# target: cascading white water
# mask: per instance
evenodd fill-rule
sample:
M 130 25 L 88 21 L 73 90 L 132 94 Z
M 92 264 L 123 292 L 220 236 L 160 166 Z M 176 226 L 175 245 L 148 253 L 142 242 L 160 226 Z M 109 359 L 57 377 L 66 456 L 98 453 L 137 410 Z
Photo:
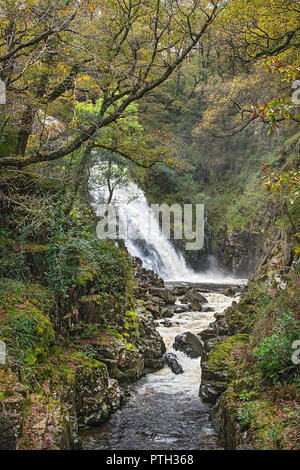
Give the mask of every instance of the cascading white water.
M 199 388 L 201 377 L 200 360 L 190 358 L 181 351 L 174 351 L 173 346 L 176 335 L 189 331 L 196 335 L 204 329 L 208 328 L 211 322 L 215 320 L 215 314 L 222 312 L 233 303 L 233 298 L 214 291 L 209 291 L 205 288 L 202 293 L 208 302 L 206 311 L 186 311 L 174 314 L 165 324 L 166 318 L 156 320 L 157 328 L 165 343 L 167 352 L 175 353 L 179 362 L 183 369 L 183 373 L 175 375 L 167 366 L 148 375 L 130 389 L 130 397 L 126 403 L 108 422 L 93 430 L 84 431 L 81 435 L 84 449 L 143 450 L 198 450 L 219 449 L 219 444 L 209 418 L 211 407 L 199 399 Z M 144 267 L 155 271 L 167 281 L 167 286 L 196 286 L 200 284 L 244 284 L 244 280 L 239 280 L 224 276 L 214 264 L 207 273 L 197 273 L 187 267 L 183 257 L 177 253 L 172 245 L 160 230 L 159 223 L 149 205 L 142 190 L 132 182 L 114 191 L 114 204 L 119 207 L 119 223 L 128 222 L 130 229 L 128 236 L 124 238 L 128 251 L 142 260 Z M 96 184 L 97 177 L 91 183 L 91 191 L 94 201 L 94 209 L 108 199 L 108 190 L 105 185 Z M 98 166 L 93 169 L 93 176 L 103 170 Z M 182 298 L 178 297 L 176 303 L 180 306 Z M 149 225 L 152 231 L 149 238 Z
M 143 192 L 134 182 L 130 182 L 125 185 L 122 185 L 114 190 L 112 202 L 115 206 L 119 208 L 119 224 L 126 224 L 130 229 L 124 239 L 127 248 L 131 255 L 139 257 L 142 260 L 144 268 L 153 270 L 155 272 L 165 280 L 172 281 L 201 282 L 213 283 L 218 282 L 231 282 L 235 283 L 236 279 L 228 278 L 224 279 L 224 274 L 220 273 L 215 266 L 206 272 L 197 273 L 187 266 L 183 256 L 176 252 L 175 248 L 161 231 L 156 215 L 149 205 Z M 107 201 L 109 193 L 106 184 L 97 182 L 97 176 L 103 172 L 103 165 L 98 165 L 92 168 L 91 177 L 91 194 L 94 201 L 93 206 L 97 214 L 97 206 L 101 203 Z
M 150 207 L 142 190 L 135 183 L 131 182 L 124 187 L 116 188 L 114 192 L 113 201 L 114 205 L 119 206 L 119 223 L 127 223 L 130 231 L 124 241 L 128 250 L 132 255 L 141 258 L 143 265 L 146 269 L 151 269 L 165 279 L 172 280 L 190 280 L 195 274 L 192 270 L 188 268 L 182 255 L 177 253 L 174 248 L 160 230 L 159 223 Z M 108 195 L 108 190 L 105 185 L 98 185 L 93 182 L 92 191 L 95 201 L 93 205 L 97 213 L 97 203 L 102 203 Z M 93 169 L 94 176 L 99 170 L 99 166 Z
M 172 326 L 164 326 L 165 319 L 157 320 L 158 330 L 163 338 L 168 352 L 175 353 L 183 369 L 183 373 L 176 375 L 167 366 L 146 376 L 130 389 L 130 397 L 124 407 L 111 417 L 109 421 L 98 428 L 88 430 L 81 433 L 84 449 L 145 450 L 200 450 L 219 449 L 217 438 L 209 419 L 210 405 L 203 403 L 199 398 L 199 388 L 201 377 L 200 358 L 190 358 L 180 351 L 174 351 L 173 344 L 176 336 L 187 331 L 196 334 L 208 327 L 211 322 L 215 320 L 214 314 L 221 312 L 231 304 L 233 299 L 216 292 L 203 293 L 208 302 L 207 306 L 215 311 L 202 312 L 188 311 L 174 315 L 169 321 Z

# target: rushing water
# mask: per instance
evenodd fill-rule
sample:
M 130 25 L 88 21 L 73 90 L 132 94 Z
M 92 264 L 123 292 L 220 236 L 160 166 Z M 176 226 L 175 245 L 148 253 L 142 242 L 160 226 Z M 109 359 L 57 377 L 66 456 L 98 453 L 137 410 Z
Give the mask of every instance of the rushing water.
M 97 428 L 82 432 L 83 445 L 84 449 L 134 450 L 193 450 L 216 449 L 220 447 L 209 419 L 210 405 L 204 404 L 199 398 L 199 388 L 201 377 L 200 360 L 187 357 L 184 353 L 171 349 L 176 335 L 188 331 L 196 334 L 209 326 L 214 319 L 214 313 L 222 311 L 232 303 L 232 299 L 221 294 L 212 292 L 202 294 L 209 300 L 207 305 L 214 308 L 215 312 L 198 312 L 192 311 L 176 314 L 172 318 L 172 327 L 163 326 L 164 320 L 157 320 L 157 327 L 164 340 L 168 352 L 174 352 L 183 368 L 183 374 L 175 375 L 168 366 L 142 379 L 130 389 L 130 396 L 125 405 L 112 416 L 108 422 Z
M 201 377 L 200 359 L 191 359 L 181 352 L 173 351 L 172 347 L 175 337 L 179 334 L 189 331 L 195 334 L 208 327 L 211 322 L 215 320 L 214 313 L 221 312 L 232 303 L 232 299 L 216 292 L 204 293 L 208 301 L 207 305 L 213 308 L 214 312 L 198 312 L 192 311 L 174 314 L 171 327 L 164 326 L 164 320 L 157 320 L 157 328 L 164 340 L 168 352 L 175 352 L 184 372 L 176 376 L 167 365 L 161 370 L 150 374 L 130 388 L 130 396 L 125 405 L 112 416 L 109 421 L 98 428 L 82 432 L 83 448 L 88 449 L 133 450 L 181 450 L 218 449 L 218 442 L 209 419 L 210 405 L 204 404 L 199 398 L 199 389 Z M 129 225 L 130 230 L 124 240 L 128 250 L 134 256 L 138 256 L 142 261 L 145 268 L 153 270 L 167 281 L 175 281 L 174 285 L 183 283 L 206 284 L 205 289 L 209 292 L 209 284 L 244 284 L 243 280 L 237 280 L 224 276 L 214 264 L 214 258 L 209 272 L 196 273 L 187 266 L 182 255 L 177 253 L 173 246 L 161 231 L 155 214 L 148 204 L 143 192 L 136 184 L 131 182 L 124 187 L 117 188 L 114 193 L 114 203 L 119 209 L 119 223 Z M 107 189 L 104 184 L 97 183 L 97 177 L 103 170 L 99 165 L 92 170 L 91 187 L 91 194 L 94 202 L 93 206 L 96 211 L 100 204 L 107 200 Z
M 147 269 L 151 269 L 164 279 L 169 281 L 208 282 L 221 282 L 234 283 L 237 281 L 228 276 L 224 276 L 216 266 L 216 261 L 212 255 L 210 258 L 210 269 L 206 272 L 195 272 L 187 266 L 184 258 L 182 254 L 178 253 L 165 235 L 161 230 L 156 214 L 149 205 L 143 192 L 134 182 L 130 182 L 125 185 L 115 188 L 112 203 L 118 209 L 119 223 L 120 226 L 127 226 L 129 229 L 123 238 L 127 248 L 131 255 L 139 257 L 143 261 L 143 266 Z M 108 190 L 106 186 L 99 177 L 103 171 L 103 166 L 97 165 L 92 170 L 92 174 L 90 182 L 91 194 L 93 201 L 94 210 L 99 213 L 99 204 L 103 204 L 108 198 Z

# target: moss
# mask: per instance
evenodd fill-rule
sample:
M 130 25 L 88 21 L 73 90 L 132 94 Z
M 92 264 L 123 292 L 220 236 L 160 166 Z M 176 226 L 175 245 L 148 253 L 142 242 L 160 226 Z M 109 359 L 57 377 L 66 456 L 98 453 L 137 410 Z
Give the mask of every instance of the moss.
M 17 244 L 15 243 L 13 247 L 15 251 L 20 251 L 29 253 L 33 253 L 46 252 L 49 250 L 49 245 L 42 245 L 30 243 L 22 244 Z
M 283 353 L 279 348 L 285 344 L 284 339 L 291 341 L 298 330 L 296 325 L 299 324 L 300 278 L 295 268 L 291 270 L 286 274 L 280 274 L 280 278 L 273 276 L 273 271 L 266 266 L 264 271 L 251 282 L 246 293 L 239 304 L 228 309 L 226 313 L 226 318 L 230 325 L 230 331 L 236 334 L 217 344 L 209 355 L 210 366 L 216 370 L 227 370 L 229 381 L 220 403 L 224 420 L 225 433 L 229 443 L 238 445 L 245 442 L 245 435 L 239 434 L 236 422 L 247 436 L 246 443 L 256 449 L 300 449 L 299 430 L 299 406 L 300 399 L 295 372 L 295 366 L 289 362 L 289 353 L 287 349 L 286 360 L 287 369 L 271 380 L 258 367 L 258 363 L 256 351 L 259 345 L 264 345 L 266 340 L 277 334 L 281 341 L 272 343 L 272 354 L 267 350 L 264 358 L 266 367 L 272 365 L 274 353 L 278 360 L 283 358 Z M 243 349 L 240 354 L 236 348 L 238 338 L 243 344 Z M 246 331 L 251 334 L 245 334 L 236 333 Z
M 81 351 L 77 351 L 77 352 L 72 353 L 69 357 L 70 364 L 74 366 L 76 363 L 77 367 L 79 365 L 88 368 L 92 369 L 96 368 L 100 368 L 103 372 L 107 373 L 107 366 L 103 363 L 94 359 L 89 357 L 82 352 Z
M 110 327 L 107 327 L 106 332 L 111 335 L 117 339 L 122 342 L 126 342 L 126 340 L 123 335 L 116 330 Z
M 0 334 L 7 346 L 8 357 L 18 366 L 24 364 L 31 366 L 37 363 L 43 362 L 47 359 L 49 351 L 49 346 L 54 342 L 55 338 L 54 328 L 46 312 L 50 302 L 47 289 L 38 284 L 33 284 L 25 285 L 19 282 L 14 282 L 6 280 L 1 282 L 0 293 L 0 302 L 2 313 L 0 323 Z
M 139 335 L 139 332 L 138 317 L 135 311 L 131 310 L 127 310 L 125 313 L 124 318 L 124 323 L 123 321 L 124 329 L 125 331 L 124 336 L 126 335 L 127 338 L 133 335 L 134 336 Z
M 77 281 L 77 285 L 81 286 L 85 285 L 88 281 L 93 281 L 94 278 L 96 274 L 96 269 L 91 269 L 93 268 L 87 269 L 85 269 L 83 268 L 78 276 Z
M 212 352 L 209 353 L 208 357 L 208 361 L 209 368 L 213 371 L 217 371 L 226 370 L 231 376 L 235 371 L 237 361 L 242 348 L 244 347 L 244 343 L 248 340 L 249 336 L 245 334 L 236 334 L 238 335 L 231 336 L 217 343 Z M 231 354 L 235 351 L 235 355 Z
M 125 348 L 127 351 L 136 351 L 136 347 L 132 344 L 130 343 L 126 343 Z

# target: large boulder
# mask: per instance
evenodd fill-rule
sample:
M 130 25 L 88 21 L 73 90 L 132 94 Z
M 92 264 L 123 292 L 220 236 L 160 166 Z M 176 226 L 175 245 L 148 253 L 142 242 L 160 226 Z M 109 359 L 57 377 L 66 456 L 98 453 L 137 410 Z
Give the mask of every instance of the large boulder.
M 173 346 L 174 349 L 184 352 L 188 356 L 192 358 L 197 358 L 203 356 L 203 349 L 204 345 L 200 338 L 193 334 L 189 332 L 185 332 L 175 337 L 175 340 Z
M 176 306 L 174 310 L 174 313 L 182 313 L 188 311 L 189 308 L 187 304 L 183 304 Z
M 214 332 L 216 336 L 223 336 L 228 334 L 228 326 L 225 319 L 225 318 L 220 317 L 222 318 L 220 318 L 214 322 L 210 323 L 210 326 Z
M 178 374 L 183 373 L 183 371 L 182 367 L 178 361 L 176 354 L 172 353 L 165 353 L 163 357 L 164 361 L 171 369 L 174 374 Z
M 167 304 L 175 304 L 176 298 L 173 294 L 172 296 L 171 290 L 170 290 L 166 288 L 152 287 L 150 290 L 150 294 L 154 297 L 158 298 L 162 300 Z
M 173 316 L 174 314 L 174 306 L 172 305 L 168 305 L 166 306 L 161 308 L 161 316 L 164 318 L 169 318 Z
M 142 355 L 145 361 L 145 368 L 144 373 L 150 371 L 159 369 L 163 367 L 163 361 L 162 357 L 166 350 L 164 342 L 162 338 L 156 329 L 156 325 L 151 315 L 146 315 L 143 311 L 139 311 L 138 316 L 139 333 L 140 333 L 139 337 L 135 339 L 135 344 Z
M 147 303 L 147 310 L 152 314 L 154 319 L 157 319 L 161 317 L 161 306 L 160 306 L 153 302 L 149 301 Z
M 183 303 L 192 303 L 196 302 L 200 305 L 202 305 L 208 302 L 206 298 L 199 292 L 194 288 L 190 288 L 183 297 L 182 300 Z
M 214 381 L 211 380 L 209 381 L 204 380 L 201 382 L 199 394 L 202 399 L 205 403 L 215 404 L 220 395 L 226 390 L 226 383 L 222 382 Z
M 109 373 L 110 378 L 116 379 L 121 384 L 126 384 L 134 381 L 141 377 L 145 364 L 144 356 L 130 343 L 128 344 L 124 341 L 113 336 L 114 334 L 102 333 L 97 338 L 81 342 L 81 346 L 85 347 L 87 354 L 106 365 Z M 119 335 L 121 339 L 123 337 Z
M 76 416 L 73 407 L 61 403 L 54 397 L 37 394 L 32 394 L 24 416 L 22 437 L 18 440 L 18 450 L 74 450 L 80 448 L 80 441 L 78 437 L 78 430 Z
M 208 329 L 203 330 L 197 335 L 204 341 L 209 339 L 217 337 L 213 329 L 212 328 L 208 328 Z
M 208 361 L 204 362 L 202 360 L 201 366 L 202 372 L 200 389 L 199 394 L 203 401 L 207 403 L 214 404 L 218 398 L 225 390 L 227 386 L 227 382 L 228 376 L 226 370 L 214 370 L 211 365 Z M 206 359 L 206 353 L 205 356 Z
M 175 286 L 171 291 L 172 295 L 177 296 L 182 296 L 186 294 L 186 293 L 190 288 L 191 287 L 183 286 Z
M 192 301 L 190 305 L 190 309 L 194 311 L 202 311 L 202 304 L 197 301 Z

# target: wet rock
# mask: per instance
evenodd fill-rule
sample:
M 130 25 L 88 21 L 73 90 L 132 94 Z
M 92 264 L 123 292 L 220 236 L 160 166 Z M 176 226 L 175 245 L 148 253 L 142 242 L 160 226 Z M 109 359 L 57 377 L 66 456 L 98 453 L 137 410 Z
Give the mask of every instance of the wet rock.
M 174 311 L 175 315 L 177 313 L 182 313 L 188 311 L 188 307 L 189 308 L 187 304 L 181 304 L 183 305 L 179 305 L 175 307 Z
M 105 421 L 105 419 L 109 416 L 111 409 L 108 394 L 109 379 L 106 366 L 98 361 L 93 361 L 91 366 L 82 364 L 82 365 L 76 368 L 75 377 L 75 406 L 78 423 L 81 428 L 84 428 L 88 426 L 96 426 Z
M 210 326 L 213 330 L 215 334 L 216 335 L 221 336 L 228 335 L 229 329 L 228 331 L 228 326 L 225 320 L 225 318 L 222 318 L 212 323 L 211 322 Z
M 123 401 L 124 401 L 125 395 L 124 391 L 120 388 L 118 383 L 117 380 L 111 379 L 109 379 L 108 384 L 108 389 L 107 393 L 108 401 L 110 405 L 111 412 L 113 413 L 119 409 Z
M 212 338 L 214 338 L 216 335 L 213 329 L 209 328 L 209 329 L 202 330 L 198 335 L 202 340 L 206 340 Z
M 174 312 L 174 306 L 172 305 L 168 305 L 170 306 L 162 307 L 161 310 L 161 316 L 167 318 L 169 318 L 173 316 Z
M 18 445 L 18 449 L 23 450 L 70 450 L 80 448 L 80 442 L 78 436 L 78 431 L 75 413 L 73 407 L 59 402 L 52 397 L 35 394 L 30 395 L 30 404 L 24 419 L 22 436 L 19 440 Z
M 214 404 L 220 395 L 226 390 L 228 377 L 226 370 L 214 370 L 209 362 L 204 362 L 207 356 L 207 353 L 213 348 L 215 341 L 210 342 L 206 342 L 205 347 L 206 348 L 204 357 L 201 363 L 201 368 L 202 372 L 201 377 L 201 383 L 199 393 L 200 396 L 204 402 Z
M 203 340 L 200 335 L 200 337 L 202 340 L 203 344 L 203 353 L 201 357 L 201 362 L 204 363 L 207 359 L 208 354 L 213 350 L 216 344 L 219 340 L 219 338 L 214 335 L 214 336 L 204 339 Z
M 151 302 L 147 302 L 147 310 L 152 314 L 154 319 L 157 319 L 161 317 L 161 310 L 160 306 Z
M 230 297 L 234 297 L 236 295 L 237 291 L 238 290 L 233 287 L 229 287 L 229 288 L 222 291 L 221 293 L 225 296 Z
M 152 307 L 153 305 L 160 306 L 165 306 L 167 302 L 162 298 L 157 296 L 149 295 L 151 294 L 147 293 L 146 300 L 148 306 L 148 302 Z
M 223 312 L 217 312 L 219 313 L 215 313 L 214 316 L 217 321 L 221 319 L 224 319 L 225 317 L 225 313 Z
M 260 234 L 241 230 L 236 228 L 233 232 L 227 233 L 224 246 L 220 255 L 220 259 L 225 267 L 236 276 L 241 277 L 246 277 L 250 271 L 250 273 L 254 271 L 257 263 L 257 249 L 260 244 Z
M 161 288 L 155 287 L 150 289 L 150 292 L 154 297 L 162 299 L 165 303 L 170 304 L 175 304 L 176 298 L 171 292 L 170 290 L 166 288 Z
M 226 386 L 227 385 L 222 382 L 212 381 L 206 381 L 204 380 L 201 382 L 199 394 L 202 400 L 206 403 L 215 404 L 219 396 L 226 390 Z
M 133 257 L 132 260 L 132 264 L 135 269 L 135 277 L 137 281 L 147 282 L 148 286 L 150 285 L 158 287 L 164 287 L 164 283 L 163 279 L 158 276 L 157 274 L 150 270 L 148 270 L 142 267 L 142 260 L 141 260 L 137 257 Z
M 202 373 L 202 379 L 211 381 L 224 382 L 226 383 L 228 379 L 228 375 L 226 371 L 224 370 L 214 370 L 209 363 L 210 362 L 203 362 L 201 363 Z
M 171 369 L 174 374 L 179 374 L 183 373 L 183 371 L 182 367 L 178 361 L 176 354 L 172 353 L 165 353 L 163 357 L 164 361 Z
M 162 338 L 156 329 L 156 326 L 152 316 L 147 315 L 140 311 L 138 318 L 138 326 L 140 335 L 138 339 L 135 340 L 135 344 L 138 348 L 139 352 L 142 354 L 145 361 L 145 369 L 142 374 L 150 370 L 152 371 L 157 370 L 163 367 L 163 361 L 162 357 L 166 350 L 164 342 Z
M 214 308 L 210 306 L 206 305 L 202 305 L 202 311 L 205 312 L 214 312 Z
M 202 311 L 202 304 L 197 301 L 193 301 L 190 305 L 190 309 L 194 311 Z
M 187 286 L 175 286 L 171 291 L 172 295 L 177 296 L 182 296 L 186 294 L 186 292 L 191 288 Z
M 190 288 L 183 297 L 182 300 L 183 302 L 188 303 L 196 302 L 201 305 L 208 303 L 207 299 L 199 292 L 194 288 Z
M 145 361 L 142 353 L 135 348 L 127 345 L 119 339 L 110 334 L 101 334 L 103 335 L 88 341 L 85 347 L 87 354 L 107 366 L 110 378 L 116 379 L 121 384 L 127 384 L 136 380 L 141 377 L 144 369 Z M 80 344 L 84 347 L 84 341 Z
M 217 399 L 217 402 L 212 411 L 211 416 L 211 420 L 214 428 L 220 437 L 226 450 L 254 450 L 253 443 L 253 438 L 251 429 L 246 431 L 242 429 L 236 418 L 236 411 L 233 406 L 228 406 L 224 394 Z
M 184 352 L 188 357 L 195 358 L 203 356 L 203 347 L 204 347 L 203 343 L 199 337 L 189 332 L 185 332 L 175 337 L 175 340 L 173 346 L 174 349 Z

